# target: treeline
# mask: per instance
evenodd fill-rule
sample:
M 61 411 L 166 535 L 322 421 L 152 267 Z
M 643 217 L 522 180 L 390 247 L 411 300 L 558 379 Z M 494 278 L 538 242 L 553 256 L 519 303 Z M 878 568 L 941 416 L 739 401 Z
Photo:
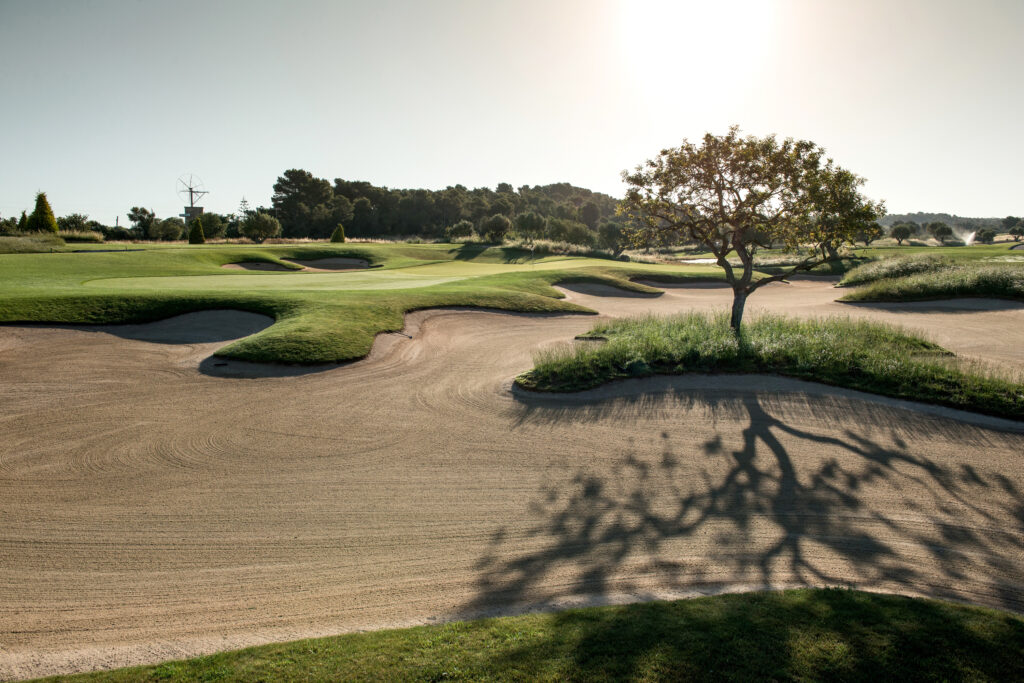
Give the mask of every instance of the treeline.
M 494 189 L 483 187 L 470 189 L 462 185 L 449 186 L 442 190 L 394 189 L 362 181 L 335 179 L 333 183 L 300 169 L 290 169 L 278 178 L 273 188 L 272 213 L 281 222 L 283 238 L 327 239 L 340 223 L 348 236 L 373 238 L 420 237 L 427 239 L 465 237 L 474 233 L 482 237 L 500 238 L 507 234 L 594 246 L 607 246 L 608 238 L 619 233 L 624 219 L 615 214 L 618 200 L 611 196 L 564 183 L 514 188 L 509 183 L 501 183 Z
M 903 214 L 889 214 L 878 221 L 881 225 L 890 228 L 897 223 L 912 223 L 920 225 L 927 225 L 931 223 L 943 223 L 955 228 L 959 228 L 970 231 L 985 229 L 999 230 L 1003 219 L 995 218 L 971 217 L 964 217 L 943 213 L 916 212 Z

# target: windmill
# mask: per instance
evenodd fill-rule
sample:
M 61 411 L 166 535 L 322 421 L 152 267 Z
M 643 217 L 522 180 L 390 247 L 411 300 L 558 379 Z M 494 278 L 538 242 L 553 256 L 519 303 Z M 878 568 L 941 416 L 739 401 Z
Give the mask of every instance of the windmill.
M 204 210 L 202 206 L 195 206 L 195 201 L 208 193 L 201 179 L 197 176 L 193 174 L 187 174 L 178 178 L 177 183 L 177 192 L 179 197 L 184 201 L 188 201 L 188 206 L 184 206 L 184 213 L 179 215 L 184 219 L 187 225 L 195 218 L 202 215 Z

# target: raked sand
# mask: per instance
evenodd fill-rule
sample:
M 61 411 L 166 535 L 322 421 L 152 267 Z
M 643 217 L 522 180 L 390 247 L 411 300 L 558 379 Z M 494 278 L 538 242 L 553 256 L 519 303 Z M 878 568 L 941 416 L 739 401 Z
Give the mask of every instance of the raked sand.
M 517 611 L 764 587 L 838 585 L 954 599 L 1024 612 L 1024 424 L 892 401 L 808 383 L 758 376 L 656 378 L 615 384 L 578 396 L 537 396 L 510 389 L 538 347 L 565 342 L 595 324 L 594 316 L 533 316 L 477 311 L 426 311 L 407 316 L 408 335 L 382 335 L 366 361 L 317 372 L 287 373 L 209 358 L 226 339 L 256 331 L 270 321 L 237 311 L 193 314 L 157 324 L 95 328 L 0 325 L 0 679 L 160 661 L 265 642 Z M 875 306 L 838 304 L 828 281 L 806 279 L 756 292 L 747 308 L 803 315 L 844 314 L 901 323 L 964 355 L 1024 369 L 1024 305 L 982 300 Z M 688 286 L 655 298 L 621 296 L 617 291 L 578 287 L 570 297 L 607 315 L 726 307 L 728 289 Z

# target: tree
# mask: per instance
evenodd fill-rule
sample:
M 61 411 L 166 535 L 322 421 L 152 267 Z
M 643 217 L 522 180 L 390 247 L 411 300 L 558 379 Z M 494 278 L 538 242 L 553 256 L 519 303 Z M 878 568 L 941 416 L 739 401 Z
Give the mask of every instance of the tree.
M 592 201 L 587 201 L 580 209 L 580 219 L 588 228 L 595 229 L 600 218 L 600 209 L 596 203 Z
M 680 236 L 695 242 L 712 252 L 734 292 L 730 325 L 739 334 L 746 298 L 755 290 L 771 282 L 780 281 L 834 258 L 837 248 L 885 214 L 883 205 L 865 199 L 858 191 L 864 180 L 825 158 L 823 149 L 810 141 L 742 136 L 734 125 L 725 136 L 705 135 L 700 147 L 684 139 L 681 147 L 664 150 L 656 157 L 623 176 L 628 188 L 620 210 L 636 225 L 630 231 L 635 243 L 641 243 L 650 236 Z M 812 247 L 798 263 L 770 277 L 754 280 L 754 254 L 766 241 L 780 242 L 789 250 Z M 731 254 L 738 256 L 738 267 L 728 260 Z
M 460 238 L 470 236 L 473 232 L 473 224 L 468 220 L 463 219 L 445 229 L 445 236 L 450 242 Z
M 269 238 L 279 236 L 282 230 L 281 224 L 276 218 L 266 213 L 258 212 L 251 215 L 243 221 L 240 230 L 241 234 L 255 242 L 260 243 Z
M 332 221 L 333 209 L 329 202 L 335 197 L 330 183 L 326 180 L 315 177 L 307 171 L 299 169 L 289 169 L 284 172 L 273 186 L 272 202 L 275 214 L 280 221 L 284 235 L 288 237 L 306 237 L 311 235 L 315 227 L 320 228 L 321 232 L 320 237 L 325 237 L 330 234 L 334 224 L 348 220 L 351 215 Z
M 503 242 L 505 236 L 510 230 L 512 226 L 511 220 L 506 216 L 502 214 L 495 214 L 485 220 L 482 226 L 482 232 L 485 238 L 490 242 L 499 243 Z
M 944 244 L 947 239 L 953 235 L 952 227 L 942 222 L 933 222 L 928 224 L 927 231 L 935 238 Z
M 89 230 L 89 220 L 87 215 L 75 213 L 57 219 L 58 228 L 62 232 L 84 232 Z
M 604 222 L 598 229 L 598 244 L 601 248 L 612 252 L 613 256 L 618 257 L 624 250 L 627 245 L 626 237 L 620 224 L 613 222 Z
M 140 207 L 132 207 L 128 213 L 128 217 L 138 231 L 144 234 L 148 234 L 150 228 L 156 219 L 155 213 L 151 210 Z
M 345 243 L 345 234 L 343 226 L 340 222 L 335 229 L 330 238 L 330 242 L 335 243 Z
M 1014 241 L 1020 241 L 1023 236 L 1024 238 L 1024 224 L 1019 224 L 1009 230 L 1009 234 L 1014 238 Z
M 45 232 L 58 233 L 58 225 L 44 191 L 36 194 L 36 203 L 34 211 L 28 217 L 25 228 L 26 232 Z
M 219 215 L 215 213 L 202 213 L 202 222 L 204 237 L 207 239 L 218 239 L 224 237 L 229 224 Z
M 995 230 L 990 228 L 984 228 L 977 231 L 975 237 L 976 241 L 985 244 L 992 244 L 997 234 Z
M 204 234 L 202 221 L 200 217 L 196 217 L 191 223 L 188 238 L 189 244 L 204 244 L 206 240 Z
M 1012 216 L 1008 216 L 1001 220 L 1002 224 L 1003 230 L 1010 231 L 1014 227 L 1020 223 L 1022 219 Z
M 23 210 L 18 221 L 17 226 L 17 231 L 23 233 L 27 231 L 28 219 L 27 212 Z
M 864 242 L 865 247 L 869 246 L 871 242 L 880 237 L 884 234 L 884 229 L 876 222 L 860 230 L 855 236 L 855 241 Z
M 515 220 L 515 231 L 521 237 L 529 241 L 532 241 L 543 236 L 547 226 L 547 221 L 543 216 L 531 211 L 524 213 L 518 215 Z
M 165 219 L 152 222 L 145 235 L 152 240 L 173 241 L 181 239 L 186 229 L 185 223 L 182 219 L 175 217 L 170 217 Z
M 896 240 L 901 247 L 904 239 L 908 239 L 913 235 L 912 231 L 909 225 L 903 224 L 897 224 L 892 227 L 890 234 Z

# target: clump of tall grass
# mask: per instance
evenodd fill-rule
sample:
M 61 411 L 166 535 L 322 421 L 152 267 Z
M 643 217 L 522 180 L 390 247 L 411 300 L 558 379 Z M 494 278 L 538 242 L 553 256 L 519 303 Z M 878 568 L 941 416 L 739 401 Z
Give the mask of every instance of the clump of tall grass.
M 23 233 L 7 236 L 0 236 L 0 254 L 33 253 L 40 253 L 54 251 L 62 251 L 65 246 L 65 241 L 53 233 Z
M 102 243 L 104 239 L 103 235 L 96 231 L 61 231 L 57 235 L 67 243 Z
M 839 286 L 854 286 L 885 279 L 899 278 L 921 273 L 938 271 L 952 267 L 953 263 L 948 257 L 937 254 L 918 254 L 908 256 L 891 258 L 869 262 L 854 269 L 847 273 L 840 282 Z
M 1024 267 L 1016 263 L 974 263 L 968 262 L 948 266 L 941 269 L 893 279 L 876 280 L 842 297 L 842 301 L 907 301 L 965 297 L 986 297 L 1016 300 L 1024 300 Z
M 517 385 L 539 391 L 574 391 L 586 389 L 617 379 L 665 374 L 732 372 L 767 372 L 895 397 L 927 402 L 1016 419 L 1024 419 L 1024 386 L 1010 378 L 966 370 L 941 360 L 951 354 L 934 344 L 890 325 L 838 318 L 818 319 L 793 319 L 777 316 L 762 316 L 746 324 L 740 337 L 731 332 L 727 315 L 714 316 L 694 313 L 666 317 L 646 316 L 616 320 L 598 325 L 586 336 L 606 339 L 605 343 L 583 343 L 543 350 L 534 357 L 535 367 L 517 378 Z

